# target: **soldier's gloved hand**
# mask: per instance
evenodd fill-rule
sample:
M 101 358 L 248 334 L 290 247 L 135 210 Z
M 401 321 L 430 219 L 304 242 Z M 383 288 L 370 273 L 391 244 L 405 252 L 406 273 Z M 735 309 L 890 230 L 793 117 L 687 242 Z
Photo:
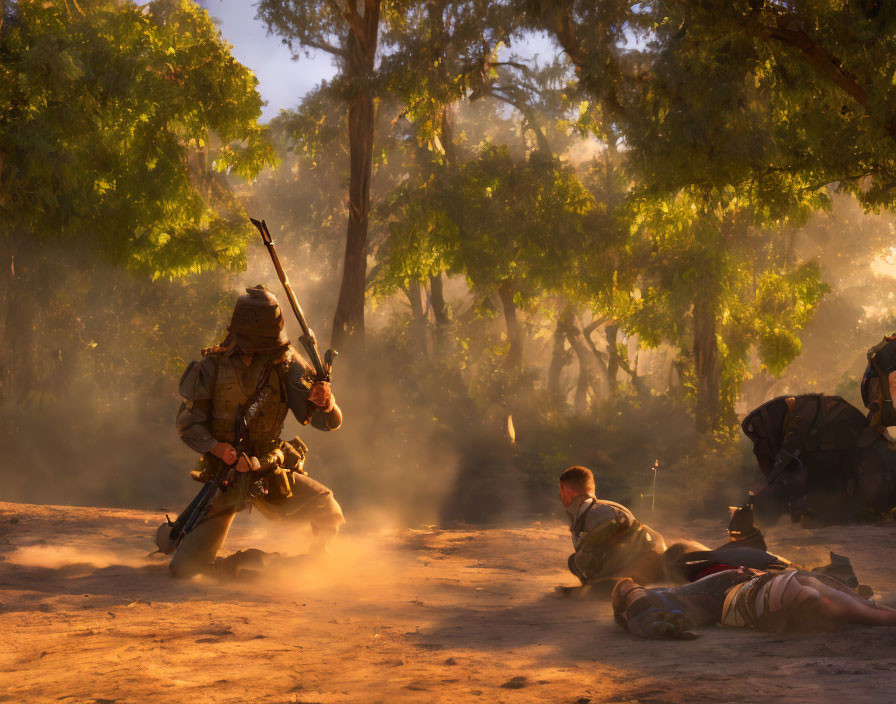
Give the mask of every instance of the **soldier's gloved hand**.
M 328 412 L 332 410 L 334 404 L 334 400 L 330 384 L 329 382 L 319 381 L 313 384 L 309 394 L 309 402 L 324 412 Z
M 243 473 L 251 471 L 257 471 L 260 469 L 261 465 L 258 459 L 253 456 L 251 457 L 243 453 L 237 462 L 235 467 L 235 471 Z
M 230 443 L 224 442 L 219 442 L 209 451 L 215 456 L 222 460 L 227 465 L 232 465 L 237 459 L 237 454 L 235 448 Z

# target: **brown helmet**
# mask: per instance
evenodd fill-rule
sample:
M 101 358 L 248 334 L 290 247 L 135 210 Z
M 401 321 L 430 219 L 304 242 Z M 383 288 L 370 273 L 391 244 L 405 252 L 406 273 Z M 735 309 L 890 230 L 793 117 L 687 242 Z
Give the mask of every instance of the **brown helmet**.
M 281 309 L 275 296 L 263 284 L 246 289 L 246 294 L 238 297 L 228 329 L 233 342 L 244 352 L 250 353 L 276 351 L 288 345 L 289 340 L 284 329 L 284 323 Z

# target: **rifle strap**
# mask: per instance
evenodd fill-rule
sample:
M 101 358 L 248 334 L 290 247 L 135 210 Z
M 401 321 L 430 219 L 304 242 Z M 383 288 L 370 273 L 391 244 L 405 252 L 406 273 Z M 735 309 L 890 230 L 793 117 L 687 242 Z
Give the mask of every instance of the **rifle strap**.
M 767 484 L 771 485 L 786 471 L 794 460 L 801 464 L 806 453 L 817 449 L 817 439 L 813 436 L 812 431 L 817 425 L 823 410 L 821 395 L 807 395 L 795 399 L 795 405 L 791 407 L 787 417 L 781 445 L 776 456 L 774 465 L 775 471 L 769 476 Z
M 257 399 L 260 395 L 263 389 L 268 383 L 271 374 L 274 367 L 274 361 L 271 357 L 267 362 L 260 375 L 255 389 L 252 395 L 247 400 L 246 408 L 250 407 Z
M 574 544 L 577 544 L 583 532 L 585 532 L 585 525 L 588 515 L 597 504 L 596 500 L 591 499 L 591 502 L 583 512 L 582 510 L 575 519 L 573 523 L 572 531 Z

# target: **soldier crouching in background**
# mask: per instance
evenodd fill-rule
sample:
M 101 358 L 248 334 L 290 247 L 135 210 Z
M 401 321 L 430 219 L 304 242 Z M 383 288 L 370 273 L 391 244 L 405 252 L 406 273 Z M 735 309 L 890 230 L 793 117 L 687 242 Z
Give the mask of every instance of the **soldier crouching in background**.
M 585 585 L 609 595 L 618 578 L 629 577 L 643 583 L 651 583 L 662 579 L 664 575 L 664 555 L 666 547 L 663 537 L 656 531 L 638 521 L 626 507 L 611 501 L 599 500 L 596 495 L 596 485 L 592 472 L 584 467 L 574 466 L 565 470 L 559 477 L 560 498 L 568 513 L 575 552 L 569 558 L 569 569 Z
M 276 297 L 260 284 L 238 298 L 226 339 L 219 345 L 202 351 L 202 361 L 190 363 L 180 382 L 180 392 L 184 399 L 176 418 L 177 433 L 190 448 L 204 455 L 192 478 L 208 483 L 223 465 L 233 465 L 232 479 L 214 497 L 207 513 L 176 547 L 169 569 L 174 576 L 188 578 L 200 573 L 229 577 L 266 565 L 269 555 L 258 550 L 241 551 L 225 558 L 217 558 L 236 513 L 252 505 L 268 517 L 311 525 L 313 538 L 308 555 L 321 555 L 344 522 L 342 511 L 328 488 L 306 476 L 303 467 L 307 447 L 298 439 L 288 442 L 279 439 L 289 410 L 302 423 L 326 431 L 338 429 L 343 419 L 328 382 L 312 382 L 309 368 L 285 335 L 282 313 Z M 238 414 L 251 405 L 253 414 L 245 420 L 244 450 L 239 457 L 235 448 Z M 169 538 L 168 524 L 163 524 L 156 539 L 160 550 L 168 554 L 174 547 Z

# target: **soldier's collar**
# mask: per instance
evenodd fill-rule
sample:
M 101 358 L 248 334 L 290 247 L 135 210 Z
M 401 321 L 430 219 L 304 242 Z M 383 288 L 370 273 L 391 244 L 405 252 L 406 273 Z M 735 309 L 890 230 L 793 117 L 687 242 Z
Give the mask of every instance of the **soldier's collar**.
M 572 521 L 575 521 L 578 517 L 583 505 L 587 501 L 596 502 L 596 500 L 593 496 L 587 495 L 580 495 L 575 498 L 566 509 Z

